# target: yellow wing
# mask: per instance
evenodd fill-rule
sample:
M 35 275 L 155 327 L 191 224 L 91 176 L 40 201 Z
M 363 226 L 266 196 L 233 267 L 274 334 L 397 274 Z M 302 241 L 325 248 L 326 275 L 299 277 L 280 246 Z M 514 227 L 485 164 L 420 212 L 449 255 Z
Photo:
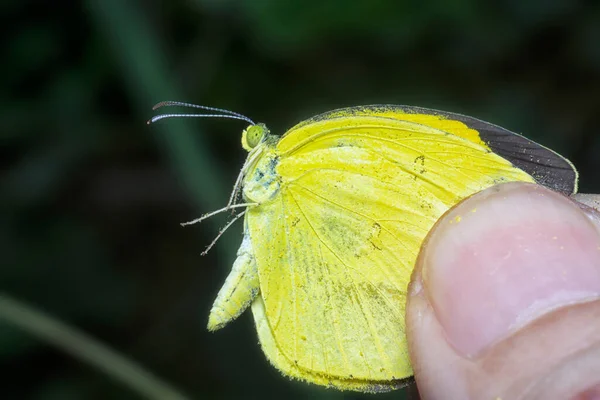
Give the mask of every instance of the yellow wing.
M 279 189 L 275 196 L 248 211 L 247 220 L 260 282 L 260 295 L 252 306 L 261 344 L 269 360 L 287 375 L 319 384 L 328 384 L 344 389 L 367 391 L 389 390 L 399 386 L 399 380 L 412 375 L 406 344 L 404 318 L 406 288 L 422 241 L 436 220 L 450 207 L 467 196 L 497 183 L 508 181 L 535 181 L 531 176 L 496 154 L 474 133 L 464 128 L 464 134 L 450 134 L 424 119 L 427 126 L 406 118 L 400 119 L 366 112 L 360 115 L 331 116 L 299 125 L 288 132 L 274 148 L 276 164 L 273 170 Z M 270 172 L 263 168 L 261 176 Z

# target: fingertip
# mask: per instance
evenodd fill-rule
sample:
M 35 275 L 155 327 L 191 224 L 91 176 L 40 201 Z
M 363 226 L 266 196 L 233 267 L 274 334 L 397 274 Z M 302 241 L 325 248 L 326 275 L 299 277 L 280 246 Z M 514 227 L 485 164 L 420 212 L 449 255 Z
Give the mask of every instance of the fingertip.
M 430 234 L 429 239 L 423 250 L 421 273 L 424 290 L 450 342 L 464 356 L 473 357 L 490 345 L 543 314 L 564 305 L 600 297 L 600 235 L 581 210 L 565 197 L 540 186 L 529 184 L 503 184 L 473 196 L 449 211 Z
M 501 393 L 503 387 L 517 392 L 514 372 L 527 365 L 531 377 L 548 367 L 543 363 L 546 346 L 539 343 L 539 333 L 532 333 L 531 323 L 550 315 L 559 307 L 576 308 L 576 304 L 588 304 L 591 310 L 596 306 L 592 300 L 600 298 L 600 231 L 589 213 L 564 196 L 533 184 L 511 183 L 496 186 L 470 197 L 445 214 L 434 226 L 423 244 L 408 289 L 406 315 L 408 344 L 416 380 L 423 398 L 468 398 L 478 391 Z M 562 346 L 580 346 L 593 335 L 580 328 L 581 338 L 562 339 L 565 331 L 552 326 L 563 323 L 564 317 L 557 320 L 549 317 L 540 332 L 544 332 L 547 341 L 556 331 L 554 354 L 546 359 L 561 360 Z M 573 319 L 570 328 L 579 324 L 585 328 L 586 316 L 577 311 L 567 315 Z M 490 365 L 506 364 L 502 369 L 486 370 Z M 516 336 L 522 337 L 519 341 L 510 342 Z

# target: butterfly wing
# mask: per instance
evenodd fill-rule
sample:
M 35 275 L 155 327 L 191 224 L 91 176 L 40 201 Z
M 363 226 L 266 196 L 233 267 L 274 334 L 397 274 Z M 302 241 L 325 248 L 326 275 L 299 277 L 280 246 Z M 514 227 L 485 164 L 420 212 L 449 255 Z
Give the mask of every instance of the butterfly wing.
M 449 133 L 483 145 L 489 150 L 508 160 L 514 165 L 526 172 L 534 178 L 536 182 L 552 189 L 569 195 L 577 192 L 578 184 L 578 172 L 572 163 L 561 155 L 546 147 L 532 141 L 523 136 L 496 125 L 471 117 L 455 113 L 410 106 L 384 105 L 373 105 L 339 109 L 315 116 L 298 124 L 287 132 L 286 136 L 293 132 L 294 139 L 288 142 L 296 142 L 299 138 L 298 133 L 306 139 L 315 133 L 309 126 L 316 122 L 336 118 L 351 118 L 355 116 L 376 116 L 413 122 L 433 127 Z
M 449 133 L 432 124 L 422 124 L 397 116 L 393 118 L 365 112 L 359 115 L 344 115 L 312 120 L 289 131 L 277 145 L 278 160 L 275 170 L 280 187 L 276 197 L 248 210 L 248 224 L 259 274 L 261 294 L 252 307 L 263 349 L 272 363 L 288 375 L 320 384 L 330 384 L 340 388 L 367 391 L 390 389 L 398 386 L 401 379 L 412 375 L 404 332 L 404 313 L 406 290 L 419 248 L 427 232 L 447 209 L 469 195 L 500 182 L 513 181 L 534 182 L 533 177 L 490 150 L 489 146 L 467 127 L 460 135 Z

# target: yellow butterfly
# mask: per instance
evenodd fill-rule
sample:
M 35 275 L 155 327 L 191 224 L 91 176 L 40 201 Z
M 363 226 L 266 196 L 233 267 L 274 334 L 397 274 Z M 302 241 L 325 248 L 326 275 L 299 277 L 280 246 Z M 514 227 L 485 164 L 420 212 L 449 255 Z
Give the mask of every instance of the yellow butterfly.
M 209 115 L 246 120 L 251 124 L 242 134 L 242 145 L 249 153 L 243 166 L 228 206 L 217 212 L 238 207 L 245 208 L 243 240 L 233 267 L 210 312 L 208 330 L 219 330 L 251 307 L 262 349 L 271 363 L 285 375 L 316 384 L 366 392 L 386 391 L 401 387 L 412 374 L 405 334 L 405 303 L 407 286 L 423 239 L 439 217 L 462 199 L 495 184 L 512 181 L 536 182 L 568 195 L 577 191 L 577 172 L 570 162 L 556 153 L 513 132 L 467 116 L 414 107 L 376 105 L 335 110 L 299 123 L 280 137 L 271 134 L 265 125 L 255 123 L 242 115 L 223 110 L 197 106 L 222 113 Z M 246 203 L 235 203 L 240 188 Z M 193 105 L 169 102 L 159 105 Z M 167 114 L 154 119 L 177 115 Z

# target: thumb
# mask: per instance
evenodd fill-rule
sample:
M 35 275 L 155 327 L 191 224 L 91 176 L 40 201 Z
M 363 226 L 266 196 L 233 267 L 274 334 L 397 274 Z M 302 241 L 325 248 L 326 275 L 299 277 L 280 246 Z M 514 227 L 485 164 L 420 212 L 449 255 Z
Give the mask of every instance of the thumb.
M 422 248 L 409 289 L 407 308 L 407 331 L 410 353 L 420 394 L 425 399 L 600 399 L 600 220 L 590 208 L 586 212 L 568 198 L 537 185 L 517 183 L 509 183 L 490 188 L 467 199 L 448 212 L 433 228 Z

